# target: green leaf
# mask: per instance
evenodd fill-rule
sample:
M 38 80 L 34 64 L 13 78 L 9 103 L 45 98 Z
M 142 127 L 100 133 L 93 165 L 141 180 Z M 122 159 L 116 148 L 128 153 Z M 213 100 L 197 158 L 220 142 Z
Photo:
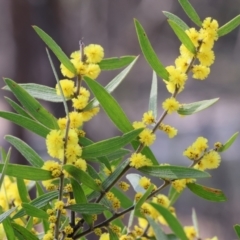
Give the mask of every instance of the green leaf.
M 172 180 L 175 179 L 195 178 L 203 178 L 210 177 L 210 175 L 206 172 L 205 172 L 195 169 L 185 167 L 175 166 L 169 165 L 171 166 L 162 166 L 158 165 L 156 166 L 152 165 L 154 166 L 149 166 L 143 167 L 138 169 L 139 171 L 149 175 L 152 176 L 160 178 Z
M 51 130 L 42 125 L 36 122 L 35 121 L 17 114 L 9 112 L 6 112 L 0 111 L 0 117 L 4 118 L 30 131 L 44 138 L 46 138 L 46 137 L 50 131 Z
M 132 63 L 122 71 L 112 80 L 104 87 L 107 92 L 112 93 L 120 84 L 125 78 L 128 74 L 138 59 L 138 57 L 136 57 Z M 94 107 L 98 106 L 99 104 L 98 100 L 95 98 L 93 98 L 84 109 L 84 110 L 88 110 L 93 108 Z
M 168 81 L 169 74 L 168 72 L 159 60 L 155 52 L 152 47 L 150 42 L 142 26 L 138 21 L 139 20 L 134 19 L 135 26 L 139 42 L 141 49 L 146 60 L 151 67 L 156 73 L 159 76 L 165 80 Z
M 172 13 L 165 11 L 163 11 L 163 13 L 166 17 L 174 22 L 180 27 L 181 27 L 184 32 L 186 30 L 189 29 L 189 26 L 181 19 L 177 16 Z
M 6 100 L 15 111 L 19 114 L 25 117 L 32 119 L 32 117 L 19 105 L 15 102 L 9 98 L 5 97 Z
M 22 202 L 26 202 L 26 203 L 30 202 L 30 199 L 26 185 L 23 179 L 19 178 L 15 179 L 17 180 L 18 193 L 20 197 L 21 201 Z
M 195 209 L 192 209 L 192 220 L 194 228 L 196 232 L 196 237 L 199 237 L 199 232 L 198 221 Z
M 29 180 L 38 181 L 48 180 L 53 178 L 50 171 L 29 166 L 22 165 L 16 164 L 8 164 L 7 170 L 6 171 L 6 175 L 8 175 L 14 177 L 25 179 Z M 0 173 L 1 171 L 2 173 L 4 164 L 0 164 Z
M 37 99 L 38 99 L 51 102 L 63 102 L 62 97 L 56 94 L 56 89 L 43 85 L 32 83 L 28 83 L 24 84 L 17 84 L 20 86 L 25 90 L 33 97 Z M 11 89 L 7 86 L 3 87 L 3 90 L 9 90 Z
M 237 15 L 237 16 L 224 25 L 219 28 L 217 34 L 218 32 L 218 36 L 221 37 L 227 34 L 233 30 L 240 25 L 240 15 Z
M 81 186 L 75 179 L 71 178 L 71 182 L 73 190 L 74 199 L 75 199 L 77 204 L 86 203 L 87 203 L 87 199 Z M 92 216 L 86 215 L 88 214 L 83 214 L 83 219 L 89 224 L 87 225 L 92 225 L 93 221 L 93 220 Z
M 234 229 L 239 240 L 240 238 L 240 225 L 236 224 L 235 226 L 234 224 Z
M 8 136 L 5 136 L 5 140 L 12 144 L 24 157 L 29 163 L 35 167 L 41 168 L 43 166 L 44 162 L 40 156 L 28 145 L 25 142 L 18 138 L 10 135 L 6 135 Z
M 48 219 L 49 217 L 49 215 L 44 211 L 28 203 L 22 203 L 22 206 L 25 211 L 27 215 L 32 216 L 37 218 L 41 218 Z
M 169 203 L 170 206 L 174 205 L 174 204 L 180 196 L 182 193 L 183 192 L 177 192 L 176 189 L 172 187 L 172 184 L 169 189 L 169 192 L 168 197 L 170 201 L 170 205 Z
M 0 223 L 1 223 L 9 216 L 15 211 L 17 207 L 14 207 L 1 214 L 0 215 Z
M 104 59 L 98 64 L 102 71 L 103 70 L 113 70 L 121 68 L 126 66 L 132 62 L 136 57 L 134 56 L 121 56 L 123 57 L 106 58 Z
M 239 134 L 239 132 L 236 132 L 236 133 L 232 135 L 224 145 L 219 149 L 218 148 L 218 152 L 223 152 L 227 150 L 229 147 L 230 149 L 230 146 L 234 143 L 237 138 Z
M 153 230 L 155 234 L 155 239 L 158 240 L 168 240 L 168 239 L 162 230 L 161 226 L 154 220 L 151 217 L 147 216 L 146 217 L 148 221 L 148 222 L 153 229 Z
M 153 70 L 152 82 L 150 94 L 149 103 L 149 111 L 152 111 L 153 112 L 153 116 L 154 116 L 156 120 L 157 117 L 157 104 L 158 106 L 157 97 L 158 88 L 157 81 L 157 77 L 155 72 Z
M 104 205 L 96 203 L 88 203 L 84 204 L 75 204 L 67 206 L 66 209 L 69 209 L 76 212 L 83 214 L 92 214 L 90 215 L 95 214 L 99 214 L 104 213 L 102 212 L 109 209 L 104 206 Z
M 108 155 L 107 156 L 108 160 L 111 161 L 121 158 L 122 158 L 131 152 L 130 150 L 126 149 L 122 148 L 124 149 L 120 149 L 116 151 L 115 152 Z
M 124 161 L 124 162 L 120 164 L 110 176 L 106 178 L 102 184 L 104 190 L 107 189 L 109 189 L 112 185 L 115 180 L 122 174 L 124 169 L 128 169 L 128 167 L 127 167 L 129 163 L 129 161 Z
M 168 224 L 168 225 L 172 231 L 176 234 L 176 236 L 182 240 L 188 240 L 188 239 L 183 229 L 183 228 L 175 216 L 173 216 L 171 212 L 166 208 L 159 204 L 154 203 L 150 203 L 164 218 Z
M 137 202 L 134 209 L 135 212 L 140 209 L 144 202 L 146 202 L 146 201 L 151 193 L 154 187 L 154 186 L 152 183 L 142 196 Z
M 227 200 L 226 196 L 224 194 L 221 190 L 217 189 L 211 188 L 194 183 L 188 183 L 187 186 L 191 192 L 192 192 L 198 196 L 206 200 L 212 201 L 215 202 L 223 202 Z
M 108 116 L 120 131 L 124 132 L 128 132 L 132 130 L 133 130 L 132 124 L 131 123 L 118 103 L 99 83 L 87 77 L 84 77 L 85 81 L 97 99 Z
M 4 79 L 5 82 L 22 105 L 28 112 L 31 115 L 39 122 L 45 126 L 51 129 L 58 129 L 57 119 L 50 113 L 35 99 L 29 94 L 20 86 L 15 82 L 13 80 L 9 79 L 5 78 L 7 79 Z
M 188 16 L 194 23 L 200 27 L 201 27 L 202 23 L 200 19 L 200 18 L 195 10 L 188 0 L 179 0 L 179 2 L 185 12 Z
M 194 45 L 191 40 L 182 28 L 177 24 L 173 21 L 172 20 L 168 20 L 169 25 L 170 25 L 174 32 L 177 36 L 178 38 L 181 42 L 190 52 L 194 54 L 196 53 L 196 49 Z
M 41 29 L 39 27 L 35 26 L 33 26 L 33 27 L 36 32 L 45 43 L 53 52 L 60 62 L 70 71 L 75 74 L 76 74 L 76 70 L 74 66 L 67 56 L 66 55 L 53 39 Z
M 23 239 L 32 240 L 39 240 L 37 236 L 35 235 L 30 231 L 24 227 L 19 225 L 15 223 L 12 223 L 12 225 L 15 231 L 16 231 L 21 235 L 23 235 L 21 236 L 25 238 Z
M 93 178 L 91 177 L 85 172 L 80 169 L 79 169 L 72 165 L 67 165 L 63 166 L 63 169 L 67 171 L 70 175 L 78 181 L 84 184 L 90 188 L 96 191 L 101 191 L 101 187 L 97 185 Z
M 6 234 L 8 240 L 13 240 L 17 239 L 15 237 L 14 230 L 12 226 L 12 224 L 9 217 L 8 217 L 2 222 L 4 230 Z
M 4 163 L 3 164 L 2 172 L 0 173 L 2 173 L 0 179 L 0 189 L 1 189 L 4 179 L 5 176 L 7 172 L 7 168 L 8 166 L 11 153 L 11 149 L 10 147 L 6 156 L 3 160 Z
M 37 208 L 41 208 L 48 204 L 48 203 L 54 199 L 56 199 L 58 196 L 58 191 L 51 191 L 53 192 L 49 192 L 42 195 L 36 198 L 30 202 L 28 203 L 31 204 L 33 206 L 35 206 Z M 14 219 L 22 217 L 25 215 L 26 215 L 26 213 L 24 209 L 20 209 L 12 218 Z
M 188 104 L 184 104 L 179 108 L 178 113 L 181 115 L 191 115 L 198 112 L 203 110 L 209 107 L 215 103 L 220 99 L 218 98 L 213 98 L 215 99 L 206 100 L 195 102 Z
M 94 143 L 83 148 L 82 157 L 83 158 L 91 158 L 105 156 L 118 150 L 126 145 L 136 138 L 141 132 L 144 129 L 138 129 L 131 131 L 119 137 L 114 137 L 109 139 Z

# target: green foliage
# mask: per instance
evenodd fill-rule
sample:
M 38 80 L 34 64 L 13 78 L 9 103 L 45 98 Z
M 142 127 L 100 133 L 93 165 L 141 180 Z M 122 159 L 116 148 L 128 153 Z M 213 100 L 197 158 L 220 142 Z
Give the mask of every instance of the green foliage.
M 233 143 L 234 143 L 237 138 L 239 134 L 239 132 L 237 132 L 231 136 L 228 141 L 224 144 L 223 145 L 220 149 L 217 150 L 220 152 L 224 152 L 225 151 L 229 148 L 230 148 Z
M 240 238 L 240 225 L 236 224 L 235 226 L 234 224 L 234 229 L 239 240 Z
M 237 16 L 224 25 L 219 28 L 218 31 L 218 36 L 221 37 L 229 33 L 235 29 L 235 28 L 239 26 L 240 22 L 240 15 Z
M 184 31 L 190 28 L 189 27 L 182 19 L 181 19 L 177 16 L 169 12 L 165 11 L 163 11 L 163 14 L 169 19 L 173 22 L 174 22 Z
M 99 64 L 101 70 L 113 70 L 121 68 L 126 66 L 132 62 L 136 57 L 134 56 L 122 56 L 124 57 L 107 58 L 103 59 Z

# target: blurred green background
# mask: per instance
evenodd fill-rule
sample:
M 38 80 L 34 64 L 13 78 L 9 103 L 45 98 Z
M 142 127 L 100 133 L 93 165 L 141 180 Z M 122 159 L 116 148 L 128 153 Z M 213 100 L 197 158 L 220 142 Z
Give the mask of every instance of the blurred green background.
M 140 55 L 140 58 L 129 75 L 113 94 L 126 112 L 131 121 L 140 120 L 143 112 L 147 111 L 152 72 L 142 55 L 138 44 L 133 22 L 133 18 L 137 18 L 144 27 L 153 46 L 164 65 L 171 65 L 179 54 L 179 41 L 170 28 L 162 11 L 169 11 L 179 16 L 190 26 L 195 27 L 185 14 L 176 0 L 50 0 L 0 0 L 0 73 L 2 77 L 9 77 L 19 83 L 31 82 L 55 86 L 55 80 L 48 61 L 44 45 L 30 25 L 37 25 L 54 38 L 67 55 L 78 49 L 78 41 L 82 38 L 85 44 L 96 43 L 102 45 L 105 50 L 105 56 L 110 57 L 126 55 Z M 219 39 L 214 48 L 217 59 L 211 69 L 211 73 L 207 81 L 188 80 L 185 90 L 178 98 L 181 103 L 186 103 L 220 97 L 220 101 L 209 109 L 192 116 L 181 118 L 175 114 L 167 117 L 165 123 L 171 124 L 178 129 L 179 133 L 175 139 L 169 139 L 162 133 L 158 133 L 158 139 L 152 148 L 160 162 L 185 165 L 190 164 L 182 155 L 183 150 L 187 147 L 199 136 L 207 137 L 211 147 L 217 141 L 225 142 L 234 133 L 239 131 L 240 125 L 240 27 L 228 35 Z M 240 179 L 240 157 L 239 148 L 239 138 L 235 143 L 226 153 L 222 154 L 222 163 L 219 169 L 211 172 L 212 178 L 199 182 L 211 187 L 222 189 L 228 198 L 228 202 L 220 203 L 212 203 L 198 198 L 186 190 L 176 205 L 178 216 L 185 225 L 191 225 L 191 212 L 194 207 L 199 218 L 200 236 L 204 238 L 217 235 L 220 240 L 236 239 L 232 226 L 240 221 L 240 191 L 239 187 Z M 240 0 L 192 0 L 191 2 L 196 9 L 202 19 L 209 16 L 218 20 L 221 26 L 240 13 Z M 24 140 L 47 159 L 44 141 L 38 137 L 11 124 L 4 119 L 0 119 L 0 146 L 9 147 L 3 138 L 5 134 L 12 134 Z M 119 134 L 102 110 L 100 115 L 85 126 L 88 137 L 94 140 L 98 140 Z M 50 104 L 43 102 L 57 117 L 64 116 L 62 104 Z M 121 70 L 102 73 L 98 81 L 105 85 Z M 161 111 L 161 102 L 169 95 L 159 78 L 159 115 Z M 3 97 L 12 95 L 1 90 L 0 95 L 0 110 L 10 110 Z M 15 150 L 10 161 L 26 163 Z M 4 86 L 4 82 L 0 80 L 0 87 Z M 60 63 L 54 58 L 57 67 Z

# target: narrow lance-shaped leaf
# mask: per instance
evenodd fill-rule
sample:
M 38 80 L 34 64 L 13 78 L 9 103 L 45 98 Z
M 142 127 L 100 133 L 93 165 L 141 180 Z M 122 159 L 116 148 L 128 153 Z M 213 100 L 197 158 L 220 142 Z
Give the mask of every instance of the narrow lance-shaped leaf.
M 174 32 L 177 36 L 178 38 L 181 42 L 190 52 L 194 54 L 196 53 L 196 49 L 194 45 L 191 40 L 182 28 L 173 21 L 172 20 L 168 20 L 169 25 L 170 25 Z
M 148 222 L 152 228 L 155 234 L 155 239 L 158 240 L 168 240 L 167 236 L 164 233 L 160 225 L 152 218 L 148 216 L 146 216 L 146 217 L 148 221 Z
M 6 171 L 6 175 L 8 175 L 14 177 L 30 180 L 39 181 L 48 180 L 53 178 L 50 171 L 29 166 L 22 165 L 16 164 L 8 164 L 7 170 Z M 1 171 L 2 173 L 4 164 L 0 164 L 0 173 Z
M 1 117 L 10 121 L 32 132 L 44 138 L 46 138 L 47 135 L 50 131 L 51 130 L 47 128 L 41 124 L 38 123 L 33 120 L 30 119 L 22 116 L 21 115 L 9 112 L 1 112 L 0 110 L 0 117 Z
M 1 189 L 4 179 L 5 176 L 7 172 L 7 168 L 8 166 L 11 153 L 11 149 L 10 147 L 6 156 L 3 160 L 4 164 L 3 162 L 3 166 L 0 179 L 0 189 Z
M 195 102 L 188 104 L 184 104 L 179 108 L 178 113 L 181 115 L 191 115 L 198 112 L 203 110 L 209 107 L 215 103 L 220 99 L 218 98 L 213 98 L 215 99 L 206 100 Z
M 150 203 L 164 218 L 168 224 L 168 225 L 170 228 L 176 235 L 179 239 L 184 240 L 188 240 L 188 239 L 183 229 L 183 228 L 175 216 L 173 216 L 171 212 L 166 208 L 163 206 L 159 204 L 154 203 Z
M 12 223 L 12 225 L 15 231 L 15 235 L 16 233 L 16 232 L 22 236 L 24 238 L 22 239 L 33 240 L 39 240 L 37 236 L 35 235 L 30 231 L 24 227 L 19 225 L 15 223 Z
M 83 158 L 91 158 L 105 156 L 125 146 L 136 138 L 143 129 L 137 129 L 124 134 L 123 136 L 117 137 L 112 138 L 98 142 L 95 143 L 87 146 L 83 148 L 82 157 Z
M 200 18 L 195 10 L 188 0 L 179 0 L 179 2 L 185 12 L 188 16 L 194 23 L 200 27 L 202 24 L 201 20 L 200 19 Z
M 99 64 L 99 66 L 101 69 L 102 70 L 112 70 L 121 68 L 128 65 L 129 64 L 137 57 L 133 56 L 121 56 L 123 57 L 106 58 L 102 60 Z
M 50 113 L 35 99 L 20 86 L 17 83 L 10 79 L 4 79 L 5 82 L 19 101 L 22 105 L 28 112 L 31 115 L 39 122 L 45 126 L 51 129 L 57 129 L 58 127 L 57 121 L 55 117 Z
M 43 210 L 36 207 L 28 203 L 22 203 L 22 206 L 24 210 L 25 210 L 27 215 L 39 218 L 43 218 L 48 219 L 49 217 L 49 215 L 44 211 Z
M 14 207 L 1 214 L 0 215 L 0 223 L 3 221 L 15 211 L 17 207 Z
M 54 192 L 49 192 L 42 195 L 36 198 L 30 202 L 28 203 L 31 204 L 33 206 L 35 206 L 37 208 L 41 208 L 45 206 L 51 201 L 54 199 L 56 199 L 58 196 L 58 191 L 52 191 Z M 20 209 L 12 218 L 14 219 L 22 217 L 25 215 L 26 215 L 26 213 L 24 209 Z
M 116 100 L 105 90 L 103 86 L 102 86 L 97 82 L 87 77 L 83 77 L 88 86 L 91 90 L 97 99 L 108 116 L 116 126 L 117 128 L 123 132 L 128 132 L 132 130 L 133 130 L 132 124 L 131 123 L 122 109 Z
M 194 228 L 196 232 L 196 237 L 199 237 L 199 231 L 198 222 L 197 215 L 195 209 L 192 209 L 192 220 Z
M 139 171 L 149 175 L 152 176 L 165 179 L 172 179 L 170 180 L 176 179 L 195 178 L 203 178 L 210 177 L 210 175 L 208 173 L 195 169 L 185 167 L 175 166 L 169 165 L 171 166 L 162 166 L 159 165 L 155 166 L 149 166 L 143 167 L 138 169 Z
M 92 189 L 97 191 L 101 191 L 101 187 L 97 185 L 93 178 L 92 178 L 85 172 L 80 169 L 79 169 L 72 165 L 66 165 L 62 168 L 65 170 L 74 178 L 78 181 L 79 181 L 87 186 Z
M 13 229 L 11 221 L 9 217 L 8 217 L 2 222 L 4 230 L 6 234 L 7 239 L 10 240 L 15 240 L 15 236 L 14 229 Z
M 156 72 L 156 74 L 165 80 L 168 81 L 169 74 L 158 58 L 155 52 L 152 47 L 150 42 L 143 28 L 139 22 L 137 21 L 139 20 L 134 19 L 135 26 L 139 42 L 140 46 L 146 60 L 154 71 Z
M 138 57 L 136 57 L 131 63 L 131 64 L 122 71 L 115 77 L 104 87 L 107 92 L 112 93 L 120 84 L 125 78 L 132 68 L 138 59 Z M 99 104 L 98 100 L 95 98 L 93 98 L 84 109 L 84 110 L 88 110 L 93 108 L 94 107 L 98 106 Z
M 157 104 L 158 106 L 157 99 L 157 94 L 158 90 L 157 77 L 155 72 L 153 70 L 152 82 L 150 94 L 149 103 L 149 111 L 152 111 L 153 112 L 153 116 L 154 116 L 156 120 L 157 117 Z
M 227 150 L 227 149 L 231 147 L 231 146 L 235 141 L 237 138 L 239 134 L 239 132 L 236 132 L 236 133 L 232 135 L 224 145 L 219 149 L 218 148 L 218 152 L 223 152 Z
M 142 205 L 147 199 L 152 191 L 154 187 L 154 186 L 152 183 L 142 196 L 137 202 L 135 206 L 135 212 L 139 209 L 140 209 Z
M 21 178 L 17 178 L 17 181 L 18 193 L 22 202 L 26 202 L 26 203 L 30 202 L 30 199 L 26 185 L 23 179 Z
M 178 192 L 175 190 L 176 189 L 172 187 L 172 184 L 169 189 L 169 192 L 168 197 L 170 201 L 169 207 L 170 206 L 174 205 L 174 204 L 180 196 L 182 193 L 183 192 Z
M 163 13 L 166 17 L 174 22 L 185 31 L 185 30 L 189 29 L 189 26 L 181 19 L 177 16 L 172 13 L 165 11 L 163 11 Z
M 240 25 L 240 15 L 237 15 L 237 16 L 224 25 L 219 28 L 217 34 L 218 32 L 218 36 L 221 37 L 227 34 L 232 31 L 237 27 Z
M 96 203 L 88 203 L 84 204 L 75 204 L 67 206 L 66 209 L 69 209 L 77 212 L 83 214 L 88 214 L 90 215 L 95 214 L 99 214 L 104 213 L 102 212 L 109 209 L 104 206 L 104 205 Z
M 222 191 L 218 189 L 211 188 L 194 183 L 188 183 L 187 186 L 191 192 L 192 192 L 198 196 L 206 200 L 207 200 L 215 202 L 222 202 L 227 200 L 226 197 Z
M 32 117 L 19 105 L 15 102 L 9 98 L 5 97 L 6 100 L 15 111 L 19 114 L 25 117 L 32 119 Z
M 53 39 L 46 33 L 43 30 L 36 26 L 33 26 L 33 27 L 36 32 L 45 43 L 53 52 L 55 55 L 59 60 L 67 69 L 73 73 L 76 73 L 76 70 L 72 63 L 66 55 Z
M 234 225 L 234 229 L 239 240 L 240 238 L 240 225 L 239 224 L 235 224 L 237 225 Z
M 46 101 L 55 102 L 62 102 L 62 97 L 56 94 L 56 89 L 43 85 L 32 83 L 27 83 L 25 84 L 17 84 L 20 86 L 28 92 L 32 97 Z M 7 86 L 6 86 L 2 89 L 6 90 L 10 90 L 11 89 Z
M 15 147 L 25 158 L 29 163 L 35 167 L 41 168 L 43 166 L 44 162 L 42 158 L 28 145 L 20 139 L 16 137 L 10 135 L 6 135 L 8 136 L 5 136 L 5 139 Z

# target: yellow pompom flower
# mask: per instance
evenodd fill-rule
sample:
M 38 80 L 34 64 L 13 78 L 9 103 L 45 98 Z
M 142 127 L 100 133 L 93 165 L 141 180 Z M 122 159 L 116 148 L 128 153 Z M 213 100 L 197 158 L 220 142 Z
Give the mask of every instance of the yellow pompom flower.
M 205 151 L 208 147 L 208 140 L 206 138 L 202 137 L 198 137 L 195 142 L 194 142 L 192 146 L 201 152 Z
M 64 202 L 59 200 L 57 200 L 54 204 L 54 209 L 57 210 L 62 210 L 64 207 Z
M 214 63 L 215 57 L 214 52 L 212 50 L 204 51 L 200 50 L 197 54 L 197 58 L 198 58 L 202 66 L 203 65 L 207 67 L 210 66 Z
M 44 169 L 50 171 L 51 171 L 51 175 L 55 178 L 59 177 L 61 174 L 61 166 L 58 162 L 49 160 L 49 161 L 44 162 L 44 166 L 43 164 L 42 169 Z
M 195 226 L 186 226 L 185 225 L 184 230 L 188 239 L 189 240 L 193 240 L 197 237 L 197 233 L 194 227 Z
M 64 227 L 64 232 L 68 235 L 72 233 L 73 233 L 73 228 L 69 225 L 68 225 Z
M 163 102 L 162 106 L 164 110 L 168 112 L 168 114 L 170 114 L 176 111 L 180 108 L 180 103 L 174 98 L 168 98 Z
M 201 161 L 201 165 L 202 163 L 205 167 L 205 169 L 214 169 L 218 167 L 219 167 L 221 161 L 221 157 L 218 152 L 212 150 L 212 151 L 209 152 L 204 155 Z
M 183 87 L 187 79 L 187 75 L 179 69 L 174 67 L 175 66 L 169 66 L 167 67 L 166 68 L 166 69 L 169 73 L 169 82 L 175 85 L 179 88 Z
M 152 134 L 152 130 L 150 129 L 144 129 L 139 135 L 139 141 L 145 145 L 145 146 L 149 146 L 153 144 L 156 138 L 156 136 L 153 132 Z
M 148 178 L 144 176 L 145 177 L 141 177 L 139 181 L 139 185 L 145 189 L 146 191 L 148 189 L 151 184 L 151 180 Z
M 99 240 L 109 240 L 110 238 L 109 233 L 104 233 L 100 236 Z
M 80 50 L 76 51 L 75 51 L 71 53 L 70 58 L 77 60 L 79 60 L 80 62 L 81 57 Z
M 130 185 L 127 183 L 123 181 L 122 181 L 118 183 L 118 185 L 123 191 L 127 191 L 129 189 Z
M 130 166 L 135 168 L 137 169 L 141 167 L 147 166 L 151 166 L 152 164 L 152 162 L 147 158 L 146 157 L 146 156 L 140 153 L 133 153 L 130 158 L 129 161 L 130 159 Z
M 100 67 L 98 66 L 100 65 L 94 64 L 89 64 L 87 67 L 85 75 L 90 78 L 94 80 L 98 77 L 101 71 Z
M 200 155 L 201 155 L 201 151 L 198 149 L 192 146 L 190 146 L 183 152 L 183 156 L 185 156 L 189 158 L 191 160 L 195 160 L 199 159 Z
M 70 128 L 77 128 L 81 127 L 83 123 L 83 119 L 82 114 L 75 111 L 69 113 L 70 123 Z
M 172 183 L 173 188 L 178 192 L 181 192 L 186 186 L 186 179 L 181 179 L 177 180 L 174 180 Z
M 174 93 L 176 89 L 176 85 L 168 81 L 163 81 L 166 83 L 166 87 L 169 92 L 169 93 L 173 94 Z M 179 88 L 178 93 L 179 93 L 183 91 L 184 87 L 184 85 L 183 85 Z
M 61 72 L 63 76 L 70 78 L 76 77 L 74 76 L 76 75 L 69 70 L 62 64 L 61 63 L 60 68 Z
M 76 161 L 77 157 L 80 157 L 82 154 L 82 150 L 81 146 L 80 146 L 77 144 L 68 144 L 65 151 L 65 155 L 67 159 L 68 164 L 69 163 L 72 163 Z
M 87 46 L 84 49 L 84 53 L 87 57 L 87 62 L 90 63 L 97 63 L 101 62 L 104 56 L 104 50 L 100 45 L 96 44 L 91 44 Z
M 176 136 L 178 131 L 176 128 L 169 126 L 171 125 L 166 125 L 162 123 L 161 123 L 159 127 L 159 129 L 166 133 L 170 139 L 171 138 L 172 138 Z
M 54 236 L 52 232 L 49 232 L 44 235 L 42 240 L 54 240 Z
M 166 196 L 162 194 L 159 194 L 155 197 L 153 197 L 153 202 L 156 203 L 157 203 L 167 208 L 169 207 L 170 201 L 167 196 Z
M 112 206 L 115 210 L 116 210 L 120 208 L 121 207 L 121 203 L 119 199 L 115 197 L 112 199 L 111 198 Z
M 193 77 L 193 78 L 201 80 L 203 80 L 208 77 L 208 76 L 210 72 L 210 68 L 203 65 L 195 65 L 192 67 Z
M 94 107 L 96 108 L 93 108 L 87 111 L 84 111 L 80 113 L 82 117 L 83 122 L 86 122 L 90 120 L 96 115 L 97 115 L 97 114 L 100 110 L 100 108 L 98 107 Z
M 178 69 L 183 73 L 185 73 L 187 70 L 191 61 L 191 58 L 189 58 L 182 56 L 178 56 L 180 57 L 176 58 L 175 63 L 177 69 Z
M 72 80 L 66 79 L 62 79 L 64 80 L 60 80 L 59 82 L 63 92 L 64 97 L 68 98 L 72 96 L 73 96 L 74 92 L 74 82 Z M 61 94 L 58 84 L 56 84 L 56 91 L 57 95 L 61 95 Z
M 80 110 L 84 109 L 87 105 L 88 103 L 89 98 L 88 98 L 84 96 L 80 95 L 76 98 L 74 98 L 72 99 L 73 105 L 74 108 Z
M 76 59 L 71 59 L 71 61 L 73 64 L 76 70 L 79 75 L 85 75 L 86 73 L 87 67 L 88 66 L 81 61 Z
M 149 112 L 145 112 L 143 115 L 142 122 L 147 125 L 151 125 L 151 124 L 155 123 L 155 117 L 153 116 L 153 112 L 151 111 L 147 111 Z
M 90 95 L 90 94 L 89 90 L 85 89 L 87 88 L 81 87 L 80 88 L 79 95 L 83 96 L 89 99 Z M 75 87 L 75 93 L 77 89 Z
M 81 169 L 81 170 L 86 172 L 87 168 L 87 164 L 85 160 L 81 158 L 77 159 L 77 160 L 74 165 L 78 168 Z
M 143 122 L 139 121 L 135 121 L 135 123 L 134 121 L 132 125 L 134 129 L 145 128 L 146 126 Z
M 179 49 L 180 51 L 181 56 L 185 57 L 186 58 L 193 58 L 194 56 L 194 54 L 188 50 L 185 46 L 185 45 L 182 44 Z
M 185 31 L 185 32 L 191 40 L 195 47 L 198 47 L 199 43 L 199 32 L 194 28 L 190 28 L 186 30 Z
M 59 118 L 57 122 L 58 122 L 58 125 L 61 130 L 67 129 L 66 128 L 67 119 L 65 118 Z
M 69 129 L 68 133 L 67 144 L 71 145 L 71 144 L 75 145 L 73 144 L 78 144 L 78 136 L 77 131 L 74 130 L 76 129 Z M 65 132 L 64 130 L 64 134 L 65 136 Z
M 63 137 L 64 137 L 61 130 L 51 130 L 49 134 L 48 134 L 46 138 L 46 142 L 47 150 L 50 156 L 54 158 L 58 158 L 58 159 L 62 160 L 63 154 L 63 150 L 64 144 Z
M 205 18 L 202 24 L 202 27 L 205 29 L 209 29 L 217 31 L 219 26 L 217 20 L 210 18 L 212 17 L 208 17 L 206 18 Z

